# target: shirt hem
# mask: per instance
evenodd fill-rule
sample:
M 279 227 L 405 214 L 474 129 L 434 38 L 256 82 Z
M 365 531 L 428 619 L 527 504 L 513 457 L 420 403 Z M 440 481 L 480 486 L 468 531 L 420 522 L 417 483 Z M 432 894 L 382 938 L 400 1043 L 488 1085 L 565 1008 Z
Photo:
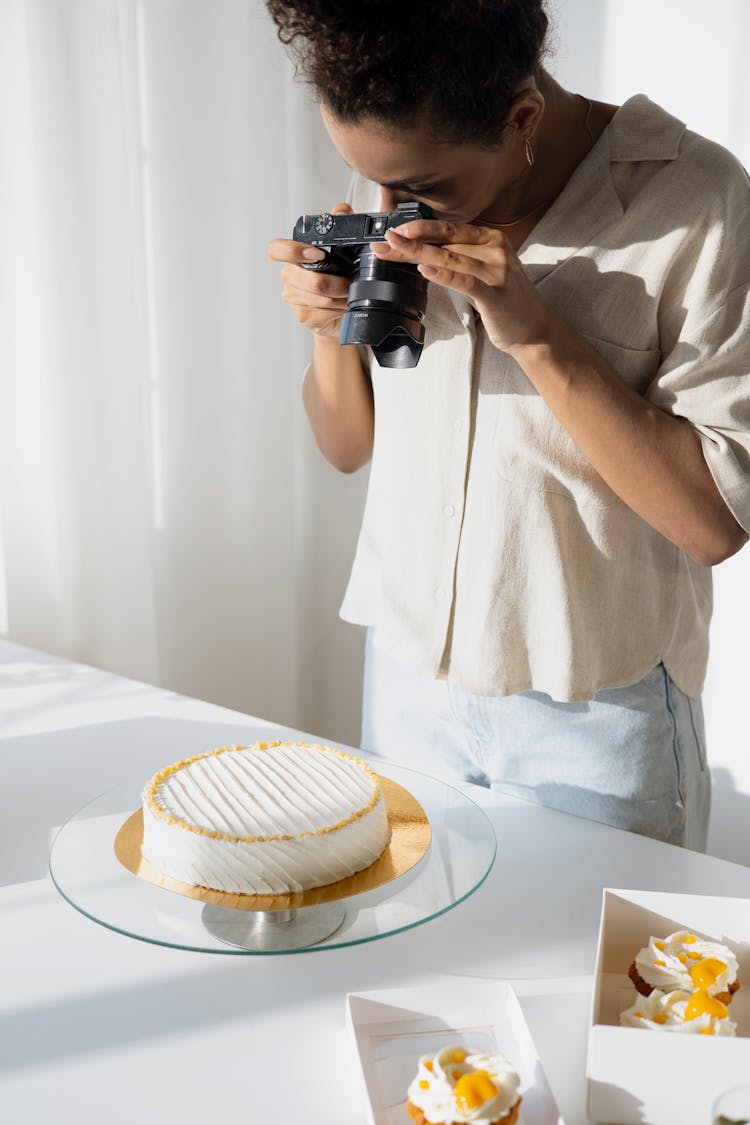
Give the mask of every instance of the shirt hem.
M 566 703 L 591 702 L 599 693 L 624 689 L 638 683 L 661 663 L 675 686 L 689 698 L 696 701 L 701 698 L 705 680 L 705 672 L 698 678 L 685 677 L 673 664 L 668 656 L 658 655 L 644 661 L 639 666 L 640 670 L 607 679 L 595 686 L 582 688 L 551 686 L 547 680 L 543 685 L 528 678 L 517 681 L 511 686 L 502 685 L 491 689 L 470 687 L 463 677 L 451 675 L 449 666 L 447 672 L 431 674 L 425 672 L 412 661 L 407 661 L 390 647 L 380 644 L 374 639 L 376 644 L 394 660 L 412 673 L 428 679 L 444 679 L 471 695 L 489 698 L 497 698 L 530 692 L 547 695 L 553 702 Z M 348 623 L 375 630 L 377 626 L 364 614 L 357 614 L 343 607 L 339 612 L 340 618 Z

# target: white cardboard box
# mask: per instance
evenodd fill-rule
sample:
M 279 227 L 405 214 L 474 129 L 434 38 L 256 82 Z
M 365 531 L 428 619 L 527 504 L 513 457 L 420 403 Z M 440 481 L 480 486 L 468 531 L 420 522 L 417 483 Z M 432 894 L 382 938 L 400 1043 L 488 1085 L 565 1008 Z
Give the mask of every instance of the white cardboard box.
M 718 897 L 626 890 L 604 889 L 588 1048 L 588 1115 L 591 1122 L 631 1125 L 711 1125 L 711 1106 L 722 1091 L 750 1080 L 750 900 Z M 731 1002 L 731 1018 L 737 1025 L 736 1038 L 668 1034 L 619 1026 L 619 1014 L 637 995 L 627 975 L 630 965 L 651 935 L 662 937 L 684 928 L 727 945 L 738 956 L 740 989 Z
M 515 994 L 506 982 L 464 979 L 459 982 L 447 981 L 431 986 L 348 994 L 347 999 L 347 1020 L 354 1037 L 366 1095 L 365 1119 L 372 1125 L 411 1125 L 405 1109 L 407 1087 L 416 1073 L 419 1056 L 453 1043 L 488 1051 L 499 1050 L 511 1060 L 521 1079 L 519 1125 L 564 1125 Z

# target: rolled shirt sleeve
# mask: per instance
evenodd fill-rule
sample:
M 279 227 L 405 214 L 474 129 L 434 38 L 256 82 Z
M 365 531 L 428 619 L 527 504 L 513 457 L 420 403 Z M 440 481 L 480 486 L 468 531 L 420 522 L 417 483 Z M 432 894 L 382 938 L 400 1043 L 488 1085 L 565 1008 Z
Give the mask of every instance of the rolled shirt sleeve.
M 731 290 L 700 324 L 693 328 L 687 316 L 682 337 L 674 348 L 663 360 L 656 376 L 647 393 L 648 399 L 665 411 L 688 420 L 700 435 L 705 459 L 720 493 L 737 521 L 750 534 L 750 284 L 744 283 Z

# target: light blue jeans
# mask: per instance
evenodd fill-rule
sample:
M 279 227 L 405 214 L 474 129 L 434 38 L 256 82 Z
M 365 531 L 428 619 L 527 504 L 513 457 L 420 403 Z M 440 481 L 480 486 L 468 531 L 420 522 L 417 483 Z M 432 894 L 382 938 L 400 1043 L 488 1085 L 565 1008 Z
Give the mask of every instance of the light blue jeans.
M 446 681 L 419 677 L 379 650 L 369 629 L 366 648 L 361 749 L 413 769 L 450 780 L 470 781 L 533 802 L 699 851 L 705 851 L 710 807 L 710 776 L 706 760 L 703 715 L 700 701 L 690 699 L 676 687 L 660 663 L 640 681 L 628 687 L 601 691 L 590 702 L 558 703 L 542 692 L 530 691 L 503 697 L 476 696 Z

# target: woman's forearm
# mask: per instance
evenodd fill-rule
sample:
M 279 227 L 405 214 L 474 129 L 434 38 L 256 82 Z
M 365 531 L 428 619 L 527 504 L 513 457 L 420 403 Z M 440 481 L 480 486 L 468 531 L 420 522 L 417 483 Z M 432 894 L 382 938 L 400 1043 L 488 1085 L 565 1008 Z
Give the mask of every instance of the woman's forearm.
M 312 362 L 307 372 L 303 386 L 303 399 L 307 415 L 318 446 L 328 461 L 341 472 L 352 473 L 371 460 L 374 428 L 374 408 L 371 382 L 361 363 L 359 349 L 353 345 L 342 346 L 335 337 L 315 336 Z
M 550 330 L 543 341 L 519 346 L 512 354 L 544 400 L 587 459 L 615 493 L 643 519 L 701 565 L 714 565 L 735 553 L 748 539 L 721 497 L 703 455 L 699 435 L 688 422 L 660 410 L 626 384 L 595 349 L 554 313 L 550 320 Z

